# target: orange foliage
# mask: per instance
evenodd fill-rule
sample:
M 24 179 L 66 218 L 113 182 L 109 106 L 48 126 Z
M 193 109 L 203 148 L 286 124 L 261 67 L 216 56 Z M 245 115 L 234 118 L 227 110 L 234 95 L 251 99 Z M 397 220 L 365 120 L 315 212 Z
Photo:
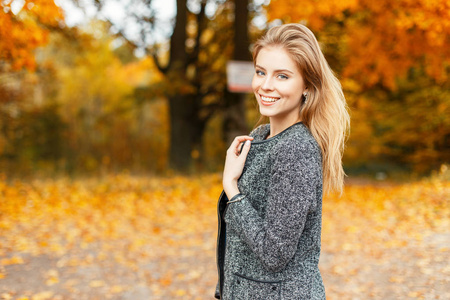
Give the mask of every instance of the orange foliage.
M 7 183 L 4 176 L 0 182 L 0 295 L 6 299 L 23 297 L 29 299 L 109 299 L 118 298 L 141 299 L 210 299 L 217 279 L 215 266 L 216 202 L 221 190 L 220 175 L 200 176 L 196 178 L 178 177 L 164 178 L 111 175 L 103 178 L 71 180 L 67 179 L 18 181 Z M 444 179 L 435 178 L 418 182 L 399 184 L 377 184 L 354 181 L 346 187 L 343 197 L 329 196 L 324 199 L 323 212 L 323 253 L 320 267 L 324 276 L 328 299 L 374 299 L 401 298 L 408 289 L 411 298 L 422 298 L 425 292 L 420 286 L 427 286 L 437 294 L 445 297 L 444 283 L 449 274 L 448 266 L 441 266 L 448 261 L 448 243 L 441 239 L 448 232 L 450 216 L 448 201 L 450 182 Z M 25 278 L 31 269 L 34 285 L 26 284 L 15 278 Z M 376 274 L 381 272 L 382 285 L 378 286 Z M 46 262 L 40 269 L 36 262 Z
M 347 10 L 354 11 L 358 6 L 358 0 L 328 1 L 303 1 L 300 5 L 298 1 L 292 0 L 272 0 L 268 8 L 267 13 L 269 20 L 280 19 L 286 22 L 297 22 L 301 20 L 307 20 L 310 27 L 319 30 L 325 25 L 325 19 L 332 17 L 340 20 L 344 18 L 343 12 Z
M 444 82 L 447 78 L 446 70 L 450 62 L 450 2 L 442 0 L 419 1 L 411 0 L 392 1 L 388 0 L 377 1 L 365 0 L 325 1 L 306 0 L 301 2 L 290 0 L 272 0 L 268 8 L 268 20 L 279 19 L 289 22 L 304 21 L 313 31 L 320 32 L 328 23 L 338 23 L 345 31 L 342 41 L 346 43 L 348 47 L 344 76 L 352 77 L 369 86 L 380 83 L 391 89 L 395 88 L 395 78 L 404 76 L 409 68 L 420 63 L 425 65 L 427 74 L 439 81 Z
M 18 13 L 13 13 L 12 7 L 19 1 L 0 1 L 0 59 L 10 63 L 13 70 L 17 70 L 22 68 L 31 69 L 35 69 L 34 49 L 47 43 L 49 30 L 45 27 L 54 27 L 63 22 L 63 15 L 61 9 L 55 4 L 53 0 L 25 0 L 22 7 Z

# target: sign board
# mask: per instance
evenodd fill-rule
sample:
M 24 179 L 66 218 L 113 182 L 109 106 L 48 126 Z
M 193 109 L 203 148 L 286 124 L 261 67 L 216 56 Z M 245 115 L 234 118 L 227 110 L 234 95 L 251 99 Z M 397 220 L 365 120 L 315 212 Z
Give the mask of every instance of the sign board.
M 252 88 L 251 85 L 253 76 L 255 71 L 254 67 L 253 62 L 247 61 L 227 61 L 227 81 L 228 91 L 238 93 L 243 93 L 252 92 Z

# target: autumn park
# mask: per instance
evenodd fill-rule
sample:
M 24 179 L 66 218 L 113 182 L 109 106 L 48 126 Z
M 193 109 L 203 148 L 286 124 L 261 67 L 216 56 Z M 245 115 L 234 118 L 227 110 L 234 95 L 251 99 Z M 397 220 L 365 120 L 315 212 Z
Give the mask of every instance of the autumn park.
M 445 0 L 322 0 L 0 0 L 0 300 L 91 299 L 213 299 L 217 276 L 216 261 L 217 201 L 222 189 L 222 175 L 225 153 L 234 136 L 251 132 L 259 117 L 258 106 L 252 93 L 234 92 L 227 86 L 227 62 L 232 61 L 251 61 L 251 44 L 270 27 L 282 23 L 299 22 L 309 27 L 317 37 L 327 60 L 341 82 L 350 112 L 351 128 L 343 159 L 346 176 L 344 194 L 326 194 L 323 198 L 322 250 L 319 264 L 328 300 L 403 299 L 450 299 L 450 2 Z

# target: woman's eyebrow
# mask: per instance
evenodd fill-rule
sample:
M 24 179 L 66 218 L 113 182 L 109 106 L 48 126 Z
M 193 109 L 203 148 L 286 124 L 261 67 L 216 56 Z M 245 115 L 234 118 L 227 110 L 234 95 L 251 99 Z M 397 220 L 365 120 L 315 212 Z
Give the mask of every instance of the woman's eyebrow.
M 293 74 L 295 73 L 287 69 L 278 69 L 273 71 L 276 73 L 284 72 Z M 265 71 L 267 70 L 263 67 L 259 65 L 256 65 L 254 66 L 264 71 Z

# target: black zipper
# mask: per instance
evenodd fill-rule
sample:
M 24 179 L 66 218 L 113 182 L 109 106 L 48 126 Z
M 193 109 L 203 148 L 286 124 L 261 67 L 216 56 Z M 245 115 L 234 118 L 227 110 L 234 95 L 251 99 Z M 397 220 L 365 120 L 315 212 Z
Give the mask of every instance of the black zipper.
M 218 201 L 217 211 L 218 215 L 218 233 L 217 237 L 216 256 L 216 260 L 218 273 L 218 277 L 219 289 L 220 299 L 222 299 L 223 281 L 223 267 L 224 261 L 220 261 L 224 259 L 224 255 L 222 255 L 220 247 L 221 240 L 222 226 L 221 205 L 223 201 L 223 197 L 227 197 L 224 191 L 222 191 Z M 225 241 L 223 241 L 224 245 L 223 246 L 223 253 L 225 250 Z M 225 202 L 226 204 L 226 199 Z

